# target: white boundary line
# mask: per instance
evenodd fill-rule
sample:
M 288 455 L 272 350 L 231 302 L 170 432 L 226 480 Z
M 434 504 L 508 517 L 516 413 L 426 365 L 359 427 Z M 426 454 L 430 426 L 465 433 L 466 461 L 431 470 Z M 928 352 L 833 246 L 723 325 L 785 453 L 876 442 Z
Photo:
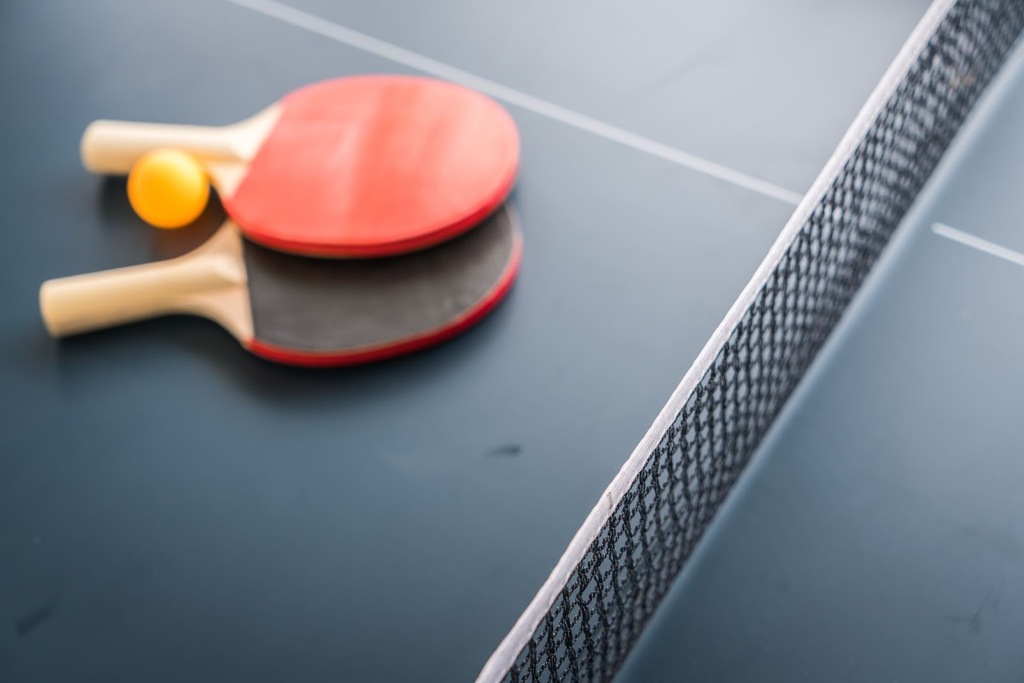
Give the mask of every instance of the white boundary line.
M 275 0 L 227 0 L 235 5 L 438 78 L 458 83 L 515 106 L 700 173 L 794 206 L 800 202 L 802 195 L 772 183 L 620 128 L 477 75 L 289 6 Z
M 1024 254 L 959 230 L 945 224 L 936 222 L 932 226 L 932 230 L 935 234 L 974 249 L 1024 267 Z
M 658 443 L 712 364 L 719 351 L 756 297 L 759 291 L 833 181 L 841 173 L 844 163 L 871 126 L 875 118 L 907 73 L 932 34 L 957 0 L 935 0 L 917 26 L 866 102 L 810 189 L 800 203 L 753 276 L 700 353 L 647 432 L 584 521 L 547 579 L 479 673 L 477 683 L 500 682 L 514 664 L 518 655 L 526 645 L 610 516 L 647 462 Z

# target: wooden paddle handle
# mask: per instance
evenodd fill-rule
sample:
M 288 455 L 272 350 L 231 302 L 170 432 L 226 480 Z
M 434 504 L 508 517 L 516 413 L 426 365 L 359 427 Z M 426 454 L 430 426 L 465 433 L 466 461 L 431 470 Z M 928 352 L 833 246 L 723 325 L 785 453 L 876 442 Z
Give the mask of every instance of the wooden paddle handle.
M 90 171 L 103 174 L 127 174 L 138 159 L 147 152 L 163 147 L 171 147 L 183 150 L 204 159 L 234 160 L 238 158 L 231 128 L 142 123 L 104 120 L 98 120 L 89 125 L 83 135 L 80 148 L 83 164 Z
M 174 312 L 189 312 L 205 314 L 194 305 L 200 295 L 231 285 L 244 285 L 247 279 L 242 261 L 222 253 L 212 253 L 198 256 L 194 254 L 171 260 L 46 281 L 40 289 L 40 308 L 47 330 L 56 338 L 104 328 Z

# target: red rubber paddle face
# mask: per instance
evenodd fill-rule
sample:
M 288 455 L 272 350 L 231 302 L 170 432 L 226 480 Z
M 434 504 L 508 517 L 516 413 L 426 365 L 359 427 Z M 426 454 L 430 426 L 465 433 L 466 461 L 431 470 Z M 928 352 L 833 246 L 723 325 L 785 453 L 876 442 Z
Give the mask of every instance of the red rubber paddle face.
M 470 229 L 499 206 L 513 187 L 519 160 L 519 141 L 516 126 L 506 111 L 494 101 L 472 90 L 439 80 L 398 76 L 372 76 L 329 80 L 298 89 L 281 100 L 282 115 L 250 163 L 249 171 L 232 196 L 222 197 L 225 207 L 250 239 L 277 250 L 316 256 L 349 257 L 386 256 L 413 251 L 441 242 Z

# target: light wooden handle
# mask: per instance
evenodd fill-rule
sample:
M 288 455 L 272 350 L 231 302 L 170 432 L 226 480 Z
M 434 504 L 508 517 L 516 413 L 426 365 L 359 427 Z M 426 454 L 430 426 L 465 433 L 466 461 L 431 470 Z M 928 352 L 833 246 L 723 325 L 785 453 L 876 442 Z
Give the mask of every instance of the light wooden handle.
M 200 255 L 192 254 L 166 261 L 47 281 L 40 289 L 40 308 L 47 330 L 56 338 L 104 328 L 173 312 L 194 312 L 205 314 L 202 310 L 191 311 L 189 303 L 193 296 L 220 289 L 226 286 L 244 284 L 246 277 L 244 266 L 238 259 L 223 253 L 210 253 Z
M 126 174 L 143 154 L 162 147 L 173 147 L 206 159 L 235 160 L 236 156 L 230 127 L 212 127 L 126 122 L 122 121 L 97 120 L 88 126 L 82 137 L 80 151 L 84 166 L 92 172 L 106 174 Z

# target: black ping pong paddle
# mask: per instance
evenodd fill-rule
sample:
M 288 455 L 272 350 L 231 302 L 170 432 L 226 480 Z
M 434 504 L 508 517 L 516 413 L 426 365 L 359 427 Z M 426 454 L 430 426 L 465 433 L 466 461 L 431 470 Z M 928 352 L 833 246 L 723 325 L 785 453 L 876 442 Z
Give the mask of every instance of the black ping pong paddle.
M 275 362 L 316 367 L 348 365 L 379 360 L 429 347 L 469 329 L 495 307 L 509 291 L 517 273 L 522 251 L 522 235 L 510 209 L 503 205 L 477 227 L 445 243 L 421 251 L 383 259 L 361 260 L 314 259 L 279 253 L 245 240 L 234 223 L 229 221 L 204 245 L 185 256 L 160 262 L 48 281 L 40 289 L 42 319 L 53 336 L 60 337 L 166 314 L 183 313 L 208 317 L 223 326 L 254 354 Z

